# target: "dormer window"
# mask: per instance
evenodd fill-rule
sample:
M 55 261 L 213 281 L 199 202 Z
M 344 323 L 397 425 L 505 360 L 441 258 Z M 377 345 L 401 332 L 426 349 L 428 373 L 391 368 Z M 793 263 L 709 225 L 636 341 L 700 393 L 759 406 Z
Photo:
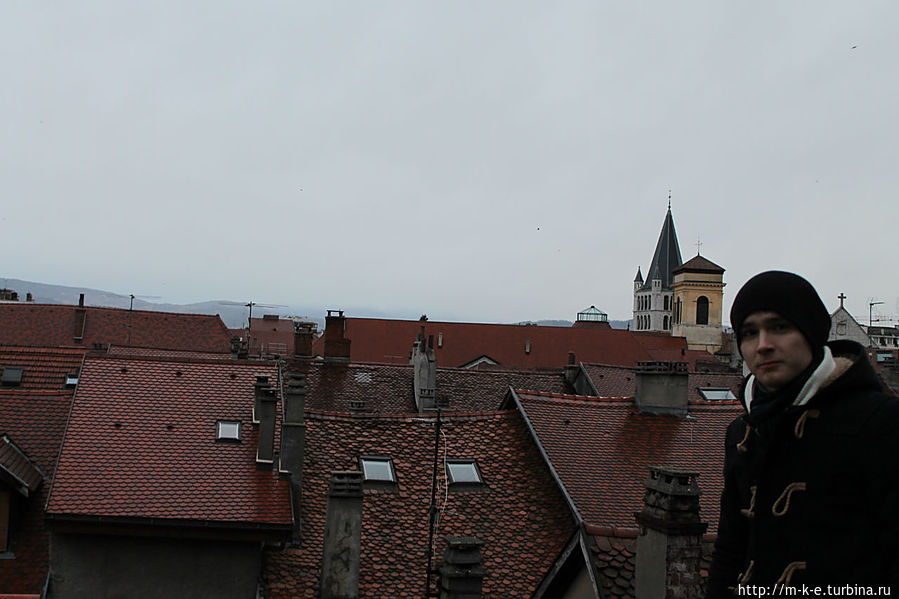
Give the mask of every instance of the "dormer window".
M 363 474 L 364 483 L 374 483 L 389 484 L 396 483 L 396 477 L 391 457 L 381 456 L 364 456 L 360 458 L 360 464 Z
M 475 459 L 454 459 L 447 461 L 446 468 L 449 484 L 453 486 L 472 486 L 483 485 L 483 479 Z
M 715 400 L 719 401 L 732 400 L 736 400 L 737 398 L 730 389 L 714 388 L 700 388 L 699 391 L 704 400 Z
M 239 442 L 241 439 L 241 421 L 218 420 L 216 424 L 216 441 L 224 441 Z
M 23 369 L 18 367 L 7 367 L 4 368 L 0 377 L 0 382 L 4 386 L 17 386 L 21 385 L 23 374 Z

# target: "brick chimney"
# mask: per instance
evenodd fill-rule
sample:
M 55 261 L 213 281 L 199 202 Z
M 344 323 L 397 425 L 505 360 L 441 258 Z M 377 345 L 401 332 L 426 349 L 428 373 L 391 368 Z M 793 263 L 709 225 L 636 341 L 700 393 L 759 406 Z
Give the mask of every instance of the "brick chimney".
M 301 322 L 295 322 L 294 327 L 294 356 L 297 358 L 309 358 L 313 357 L 313 346 L 314 338 L 313 323 Z
M 326 319 L 326 326 L 324 334 L 325 339 L 324 344 L 324 360 L 331 362 L 349 362 L 350 358 L 350 340 L 345 338 L 346 326 L 346 319 L 342 310 L 332 310 L 328 309 Z
M 638 409 L 642 412 L 665 414 L 687 415 L 688 407 L 688 364 L 681 362 L 638 362 L 636 372 L 636 384 L 635 399 Z
M 476 537 L 446 537 L 447 546 L 445 550 L 443 564 L 439 567 L 440 576 L 438 584 L 440 599 L 477 599 L 481 597 L 483 579 L 485 575 L 482 563 L 480 550 L 484 543 Z
M 416 405 L 419 411 L 435 410 L 437 406 L 436 399 L 436 357 L 433 348 L 426 345 L 422 334 L 418 338 L 413 344 L 411 360 L 413 367 L 413 386 Z
M 329 487 L 324 536 L 321 588 L 321 599 L 356 599 L 358 595 L 361 543 L 362 505 L 362 471 L 334 471 L 331 476 Z
M 288 374 L 282 400 L 283 410 L 281 433 L 280 460 L 279 470 L 288 475 L 289 479 L 291 501 L 294 515 L 300 514 L 306 426 L 305 421 L 305 402 L 307 393 L 306 378 L 303 374 L 292 372 Z M 294 541 L 299 541 L 299 518 L 295 517 Z
M 644 508 L 635 515 L 641 531 L 637 541 L 637 550 L 635 576 L 636 599 L 701 599 L 703 595 L 700 569 L 702 537 L 708 525 L 700 520 L 699 501 L 700 492 L 697 482 L 698 474 L 651 466 L 645 484 Z
M 277 397 L 275 389 L 268 386 L 266 381 L 266 386 L 260 386 L 258 381 L 255 390 L 256 401 L 255 414 L 259 422 L 257 456 L 255 461 L 260 464 L 271 464 L 274 460 L 274 439 Z
M 73 339 L 75 344 L 80 344 L 83 340 L 86 324 L 86 310 L 84 307 L 84 293 L 80 293 L 78 306 L 75 310 L 74 318 Z

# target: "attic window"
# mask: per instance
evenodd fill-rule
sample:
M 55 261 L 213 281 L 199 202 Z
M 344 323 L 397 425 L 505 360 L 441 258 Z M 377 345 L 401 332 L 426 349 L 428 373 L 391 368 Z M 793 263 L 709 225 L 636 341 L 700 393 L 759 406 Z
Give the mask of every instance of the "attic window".
M 363 473 L 365 483 L 396 483 L 396 477 L 391 457 L 381 456 L 364 456 L 360 458 L 360 462 Z
M 4 386 L 18 386 L 21 384 L 23 375 L 23 369 L 18 367 L 5 367 L 2 372 L 2 378 L 0 378 L 0 382 Z
M 699 391 L 703 398 L 707 400 L 735 400 L 737 399 L 730 389 L 718 388 L 700 388 Z
M 216 441 L 232 441 L 239 442 L 240 440 L 241 426 L 241 421 L 218 420 L 216 424 Z
M 483 485 L 483 480 L 475 459 L 457 459 L 447 461 L 446 468 L 450 485 Z
M 65 387 L 70 389 L 76 387 L 78 383 L 79 379 L 79 373 L 80 372 L 76 371 L 71 373 L 66 374 L 65 381 Z

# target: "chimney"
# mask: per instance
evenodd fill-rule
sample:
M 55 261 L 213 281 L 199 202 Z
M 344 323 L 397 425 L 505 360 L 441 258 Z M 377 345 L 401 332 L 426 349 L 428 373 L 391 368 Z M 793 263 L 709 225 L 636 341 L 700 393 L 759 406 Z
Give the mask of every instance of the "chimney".
M 332 310 L 328 309 L 326 319 L 326 326 L 324 334 L 325 339 L 324 344 L 324 357 L 325 361 L 334 362 L 349 362 L 350 356 L 350 340 L 345 338 L 346 326 L 346 319 L 342 310 Z
M 423 338 L 419 338 L 413 344 L 412 356 L 411 361 L 413 365 L 413 384 L 415 400 L 419 412 L 436 409 L 436 357 L 433 348 L 427 347 Z
M 482 564 L 480 548 L 484 545 L 477 537 L 446 537 L 447 546 L 445 550 L 443 563 L 439 569 L 440 576 L 438 584 L 440 599 L 477 599 L 481 597 L 483 579 L 485 574 Z
M 358 594 L 361 542 L 362 504 L 362 471 L 336 471 L 332 473 L 329 486 L 324 537 L 322 567 L 322 577 L 320 585 L 321 599 L 356 599 Z
M 637 362 L 635 400 L 638 408 L 641 412 L 664 414 L 686 415 L 688 410 L 688 364 L 681 362 Z
M 257 463 L 270 464 L 274 462 L 274 439 L 277 397 L 275 389 L 268 386 L 261 387 L 257 381 L 255 392 L 256 398 L 255 415 L 259 422 L 257 455 L 256 459 Z M 268 377 L 257 377 L 257 379 Z
M 26 295 L 26 302 L 32 302 L 34 301 L 33 296 L 31 292 L 27 292 Z
M 637 549 L 635 573 L 635 587 L 637 599 L 699 599 L 703 597 L 701 569 L 701 542 L 708 525 L 700 520 L 699 509 L 700 491 L 697 482 L 698 474 L 659 467 L 650 467 L 645 484 L 644 508 L 635 516 L 640 528 L 640 535 L 637 540 Z
M 83 340 L 86 324 L 86 311 L 84 307 L 84 293 L 81 293 L 79 297 L 79 302 L 78 306 L 75 310 L 74 318 L 73 337 L 74 343 L 80 344 Z
M 279 470 L 289 475 L 290 496 L 295 518 L 294 541 L 299 541 L 299 520 L 301 497 L 306 425 L 304 421 L 305 415 L 305 403 L 307 391 L 305 374 L 290 372 L 287 377 L 282 403 L 283 407 L 280 453 L 280 463 Z
M 294 326 L 295 330 L 294 335 L 294 357 L 299 358 L 309 358 L 313 357 L 313 346 L 314 336 L 312 323 L 300 322 L 296 322 Z
M 261 407 L 261 400 L 267 389 L 271 387 L 268 376 L 256 376 L 256 381 L 254 384 L 254 398 L 253 419 L 253 423 L 257 425 L 260 421 Z

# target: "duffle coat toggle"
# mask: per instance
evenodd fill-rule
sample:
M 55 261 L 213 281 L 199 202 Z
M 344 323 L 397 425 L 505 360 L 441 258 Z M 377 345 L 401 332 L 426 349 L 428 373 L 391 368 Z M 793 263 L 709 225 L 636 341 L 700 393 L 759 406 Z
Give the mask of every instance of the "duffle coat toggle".
M 794 434 L 797 439 L 802 439 L 804 435 L 805 427 L 808 418 L 819 418 L 821 414 L 819 410 L 815 409 L 808 409 L 801 414 L 796 423 L 794 430 Z
M 791 482 L 784 490 L 772 506 L 772 514 L 776 517 L 784 516 L 789 511 L 791 495 L 796 491 L 806 491 L 806 482 Z M 781 508 L 777 507 L 783 502 L 783 507 Z

